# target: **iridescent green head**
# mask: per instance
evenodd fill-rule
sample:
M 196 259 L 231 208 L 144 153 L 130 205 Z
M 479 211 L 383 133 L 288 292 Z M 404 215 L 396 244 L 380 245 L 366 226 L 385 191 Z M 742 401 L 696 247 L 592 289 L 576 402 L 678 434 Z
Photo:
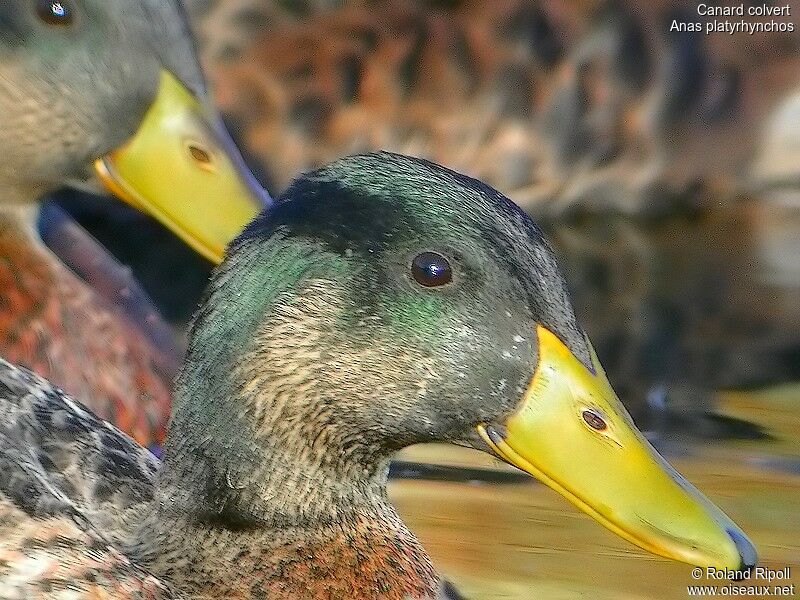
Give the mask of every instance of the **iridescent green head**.
M 539 229 L 512 202 L 480 182 L 425 161 L 386 153 L 349 157 L 296 180 L 273 207 L 253 222 L 229 249 L 230 258 L 213 280 L 211 297 L 195 326 L 194 345 L 223 353 L 226 374 L 242 368 L 242 352 L 256 352 L 268 337 L 275 345 L 275 356 L 263 359 L 270 363 L 293 354 L 296 368 L 305 372 L 319 401 L 336 407 L 325 417 L 357 432 L 358 443 L 371 442 L 387 453 L 416 442 L 472 438 L 476 424 L 513 412 L 534 370 L 537 356 L 536 323 L 541 323 L 567 341 L 586 365 L 591 364 L 588 346 L 576 323 L 556 262 Z M 313 360 L 303 360 L 297 345 L 314 336 Z M 302 326 L 305 333 L 298 340 L 290 325 Z M 266 389 L 281 382 L 264 379 Z
M 297 179 L 271 210 L 257 218 L 232 245 L 193 327 L 186 367 L 180 377 L 166 465 L 185 462 L 193 469 L 180 471 L 181 483 L 201 492 L 203 510 L 226 523 L 255 523 L 268 518 L 284 525 L 335 513 L 383 490 L 386 462 L 393 451 L 418 442 L 463 442 L 492 453 L 541 479 L 611 530 L 647 550 L 696 564 L 734 569 L 755 563 L 755 550 L 738 527 L 666 464 L 638 431 L 611 388 L 591 346 L 577 324 L 559 268 L 538 227 L 508 199 L 482 183 L 426 161 L 385 153 L 349 157 Z

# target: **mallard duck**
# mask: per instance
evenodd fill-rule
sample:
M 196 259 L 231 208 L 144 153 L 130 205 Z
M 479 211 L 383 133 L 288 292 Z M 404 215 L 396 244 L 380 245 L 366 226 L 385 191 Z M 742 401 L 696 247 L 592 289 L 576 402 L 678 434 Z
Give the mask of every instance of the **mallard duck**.
M 78 279 L 41 243 L 35 228 L 39 197 L 46 192 L 67 185 L 85 186 L 98 180 L 135 207 L 154 216 L 210 260 L 219 262 L 227 242 L 256 214 L 266 198 L 252 180 L 210 104 L 179 3 L 144 0 L 29 0 L 0 7 L 0 147 L 4 149 L 0 180 L 0 354 L 45 375 L 144 443 L 161 440 L 169 408 L 171 374 L 156 369 L 153 345 L 117 311 Z
M 346 158 L 301 177 L 232 243 L 192 324 L 186 359 L 176 383 L 172 417 L 162 466 L 125 435 L 31 374 L 4 363 L 1 370 L 0 491 L 0 596 L 53 597 L 67 585 L 75 598 L 95 595 L 180 597 L 405 599 L 431 597 L 442 584 L 425 551 L 388 501 L 386 487 L 389 459 L 395 451 L 418 442 L 453 442 L 486 451 L 535 476 L 618 535 L 651 552 L 697 565 L 733 570 L 751 568 L 757 552 L 741 530 L 670 467 L 641 436 L 611 388 L 589 342 L 577 322 L 552 251 L 532 220 L 507 198 L 481 182 L 423 160 L 381 153 Z

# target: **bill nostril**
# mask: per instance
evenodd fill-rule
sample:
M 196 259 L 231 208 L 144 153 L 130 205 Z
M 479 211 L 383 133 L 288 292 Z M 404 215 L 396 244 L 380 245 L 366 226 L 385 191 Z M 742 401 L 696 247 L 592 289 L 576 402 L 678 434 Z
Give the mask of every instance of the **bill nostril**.
M 582 417 L 585 423 L 593 429 L 597 431 L 604 431 L 607 429 L 607 425 L 604 419 L 595 411 L 587 409 L 587 410 L 582 411 Z
M 728 534 L 734 542 L 739 553 L 741 561 L 739 571 L 748 571 L 756 565 L 757 561 L 757 553 L 755 548 L 748 538 L 742 533 L 736 529 L 726 528 Z

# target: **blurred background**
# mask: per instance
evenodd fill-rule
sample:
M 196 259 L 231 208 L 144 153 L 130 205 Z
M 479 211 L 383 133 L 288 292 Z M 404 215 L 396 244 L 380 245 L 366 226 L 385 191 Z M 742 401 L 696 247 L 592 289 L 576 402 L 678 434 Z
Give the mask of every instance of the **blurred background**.
M 704 21 L 693 2 L 473 0 L 187 0 L 187 6 L 215 98 L 248 163 L 274 196 L 298 173 L 352 152 L 383 149 L 425 157 L 488 182 L 527 210 L 548 232 L 566 273 L 578 313 L 614 385 L 640 427 L 682 472 L 738 521 L 757 544 L 767 567 L 792 569 L 792 582 L 800 582 L 800 149 L 800 14 L 775 19 L 795 24 L 793 33 L 696 33 L 669 31 L 673 22 Z M 452 448 L 428 447 L 409 450 L 392 486 L 393 499 L 443 571 L 471 598 L 685 598 L 690 568 L 645 555 L 601 528 L 538 483 L 519 478 L 492 459 Z M 54 198 L 133 271 L 178 332 L 196 307 L 210 267 L 140 213 L 71 192 Z M 415 463 L 440 465 L 423 472 Z M 158 256 L 159 272 L 147 268 Z

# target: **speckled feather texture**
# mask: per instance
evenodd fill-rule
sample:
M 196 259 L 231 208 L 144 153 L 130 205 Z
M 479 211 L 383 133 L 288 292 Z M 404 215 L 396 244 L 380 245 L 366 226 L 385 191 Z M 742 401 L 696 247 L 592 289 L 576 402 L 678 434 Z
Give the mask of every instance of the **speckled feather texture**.
M 204 595 L 181 595 L 134 563 L 119 549 L 144 505 L 153 498 L 153 481 L 160 462 L 129 437 L 35 374 L 0 359 L 0 597 L 4 600 L 160 599 L 209 597 Z M 458 600 L 463 597 L 448 583 L 442 580 L 433 600 Z M 235 597 L 263 597 L 256 594 Z M 290 596 L 271 596 L 283 600 Z
M 43 599 L 120 598 L 143 599 L 178 598 L 167 587 L 131 562 L 113 545 L 130 513 L 153 496 L 152 481 L 158 465 L 157 459 L 130 438 L 30 371 L 0 360 L 0 599 Z

